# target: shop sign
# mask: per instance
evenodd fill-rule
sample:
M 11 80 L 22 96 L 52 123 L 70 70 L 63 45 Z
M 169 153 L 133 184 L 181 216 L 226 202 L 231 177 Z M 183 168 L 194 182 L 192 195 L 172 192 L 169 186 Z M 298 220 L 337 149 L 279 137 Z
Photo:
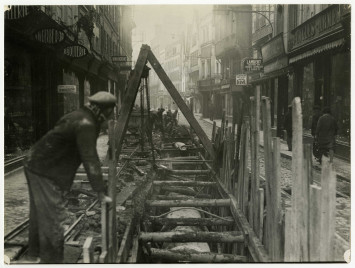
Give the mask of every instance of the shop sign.
M 259 59 L 247 58 L 242 61 L 243 69 L 246 72 L 259 72 L 263 70 L 263 64 L 262 59 Z
M 289 41 L 289 49 L 293 50 L 305 44 L 319 39 L 323 36 L 332 32 L 341 27 L 340 21 L 342 16 L 349 12 L 347 8 L 348 5 L 332 5 L 319 13 L 291 31 Z
M 264 74 L 267 74 L 272 72 L 278 70 L 282 69 L 288 66 L 288 57 L 284 56 L 286 57 L 279 58 L 276 60 L 270 63 L 265 65 L 264 68 Z
M 285 55 L 284 43 L 283 42 L 283 37 L 282 33 L 281 33 L 263 45 L 261 49 L 263 62 L 265 63 L 278 57 L 281 56 Z
M 237 74 L 236 77 L 236 85 L 244 86 L 248 85 L 247 80 L 247 74 Z
M 4 15 L 5 19 L 11 20 L 20 19 L 25 17 L 29 14 L 29 10 L 27 6 L 19 6 L 13 5 L 11 6 L 4 6 L 8 8 L 6 9 Z
M 112 57 L 112 62 L 127 62 L 127 56 L 112 56 L 111 59 Z
M 72 45 L 74 46 L 69 46 L 64 48 L 64 52 L 63 50 L 64 55 L 74 58 L 80 58 L 85 56 L 89 53 L 88 52 L 87 48 L 81 45 Z
M 57 44 L 63 41 L 65 37 L 65 33 L 63 31 L 53 28 L 43 28 L 45 29 L 41 29 L 36 32 L 35 31 L 34 37 L 36 41 L 47 44 Z
M 76 91 L 76 85 L 58 85 L 57 88 L 57 92 L 60 93 L 74 93 L 75 95 Z

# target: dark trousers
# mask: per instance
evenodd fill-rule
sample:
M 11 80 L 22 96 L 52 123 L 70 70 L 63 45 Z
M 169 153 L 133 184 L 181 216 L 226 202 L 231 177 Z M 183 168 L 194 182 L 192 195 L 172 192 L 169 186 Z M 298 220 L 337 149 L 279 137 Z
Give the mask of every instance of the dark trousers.
M 35 174 L 25 168 L 25 173 L 29 189 L 30 205 L 29 245 L 28 254 L 31 257 L 40 257 L 42 263 L 63 263 L 64 257 L 64 233 L 63 224 L 62 224 L 66 217 L 64 202 L 63 193 L 53 182 L 45 177 Z
M 288 150 L 291 151 L 292 151 L 292 135 L 287 134 L 287 140 Z

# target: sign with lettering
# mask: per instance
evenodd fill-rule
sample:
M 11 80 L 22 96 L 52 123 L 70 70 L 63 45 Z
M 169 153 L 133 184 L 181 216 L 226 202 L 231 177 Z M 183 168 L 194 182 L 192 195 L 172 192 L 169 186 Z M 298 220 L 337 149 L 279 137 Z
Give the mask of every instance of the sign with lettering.
M 80 58 L 85 56 L 89 53 L 88 52 L 87 48 L 81 45 L 71 45 L 73 46 L 68 46 L 64 48 L 64 52 L 63 50 L 64 55 L 74 58 Z
M 283 40 L 283 34 L 281 33 L 263 45 L 261 49 L 262 56 L 264 64 L 269 61 L 273 60 L 278 57 L 281 56 L 285 55 L 285 52 Z
M 317 14 L 308 20 L 304 23 L 300 25 L 290 32 L 289 43 L 289 49 L 292 50 L 296 49 L 306 44 L 320 39 L 324 36 L 336 31 L 342 27 L 340 22 L 342 16 L 349 12 L 348 5 L 332 5 L 327 8 L 321 12 Z
M 34 33 L 34 37 L 36 41 L 47 44 L 57 44 L 63 41 L 65 37 L 65 33 L 63 31 L 53 28 L 43 28 L 45 29 L 41 29 Z
M 244 86 L 248 85 L 247 80 L 247 74 L 237 74 L 236 77 L 236 85 L 239 85 Z
M 112 62 L 127 62 L 127 56 L 112 56 L 111 59 L 112 57 Z
M 263 70 L 263 60 L 261 59 L 245 58 L 242 62 L 243 68 L 245 72 L 259 72 Z
M 74 93 L 75 95 L 76 91 L 76 85 L 58 85 L 57 88 L 57 92 L 60 93 Z

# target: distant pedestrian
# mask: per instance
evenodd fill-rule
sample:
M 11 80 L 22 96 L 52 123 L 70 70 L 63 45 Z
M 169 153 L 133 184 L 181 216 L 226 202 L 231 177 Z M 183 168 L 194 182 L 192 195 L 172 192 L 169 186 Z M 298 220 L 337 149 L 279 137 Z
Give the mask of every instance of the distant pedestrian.
M 291 151 L 292 151 L 292 105 L 289 105 L 288 107 L 288 111 L 285 116 L 284 125 L 284 129 L 286 130 L 288 150 Z
M 318 161 L 320 161 L 321 155 L 319 152 L 319 147 L 318 143 L 315 138 L 317 125 L 318 121 L 322 114 L 321 111 L 320 106 L 316 105 L 315 105 L 313 109 L 312 123 L 311 128 L 311 134 L 313 137 L 313 154 Z
M 29 189 L 30 203 L 30 217 L 28 251 L 29 258 L 36 259 L 40 258 L 40 263 L 64 263 L 64 228 L 63 224 L 67 216 L 65 210 L 64 195 L 71 187 L 77 170 L 82 162 L 92 187 L 98 193 L 98 197 L 101 202 L 111 203 L 112 199 L 104 194 L 105 187 L 102 176 L 101 166 L 96 147 L 96 143 L 100 130 L 100 125 L 107 120 L 112 113 L 115 105 L 116 99 L 113 95 L 107 92 L 99 92 L 88 98 L 90 103 L 80 109 L 65 115 L 56 123 L 55 127 L 44 136 L 31 148 L 24 161 L 25 173 Z
M 331 111 L 329 107 L 325 107 L 323 110 L 323 115 L 319 118 L 315 134 L 316 140 L 319 146 L 320 153 L 321 157 L 324 155 L 330 158 L 330 162 L 334 162 L 333 161 L 335 146 L 336 142 L 335 143 L 335 138 L 337 134 L 337 124 L 335 118 L 331 115 Z M 321 163 L 321 158 L 320 161 Z

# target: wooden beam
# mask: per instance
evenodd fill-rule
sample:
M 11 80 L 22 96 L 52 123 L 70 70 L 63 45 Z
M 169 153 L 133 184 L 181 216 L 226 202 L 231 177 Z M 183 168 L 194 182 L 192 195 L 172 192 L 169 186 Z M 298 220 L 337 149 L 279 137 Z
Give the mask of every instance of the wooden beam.
M 323 156 L 322 159 L 321 186 L 322 190 L 321 197 L 321 219 L 320 230 L 321 234 L 320 249 L 320 261 L 325 262 L 334 261 L 334 255 L 335 233 L 336 211 L 336 175 L 333 167 L 333 163 L 329 163 L 329 158 Z
M 132 220 L 130 220 L 127 224 L 124 235 L 123 236 L 120 247 L 115 260 L 116 263 L 123 263 L 127 262 L 128 254 L 128 252 L 130 248 L 132 240 L 132 231 L 133 227 Z
M 172 174 L 181 175 L 206 175 L 210 174 L 210 171 L 208 170 L 169 170 Z
M 123 142 L 124 137 L 127 129 L 128 123 L 131 113 L 137 94 L 138 90 L 141 80 L 142 73 L 147 61 L 147 57 L 150 50 L 150 47 L 146 45 L 142 45 L 134 70 L 132 71 L 132 75 L 128 82 L 128 87 L 123 99 L 119 117 L 118 118 L 118 125 L 119 127 L 117 133 L 117 142 L 116 147 L 117 151 L 116 154 L 118 155 L 121 153 Z
M 117 178 L 116 174 L 117 172 L 116 168 L 117 164 L 115 150 L 115 135 L 117 128 L 117 123 L 111 119 L 108 123 L 109 137 L 108 163 L 109 172 L 108 173 L 108 196 L 113 200 L 108 206 L 108 256 L 109 262 L 113 263 L 116 258 L 117 246 L 117 242 L 116 205 L 116 190 Z
M 309 210 L 310 217 L 309 232 L 310 236 L 309 238 L 310 262 L 320 262 L 320 252 L 321 230 L 320 226 L 321 216 L 321 194 L 322 190 L 319 186 L 315 185 L 310 185 L 310 212 Z
M 179 261 L 183 262 L 204 263 L 231 263 L 246 262 L 246 256 L 240 256 L 232 254 L 219 254 L 207 252 L 196 253 L 168 250 L 151 248 L 151 257 L 171 262 L 179 262 Z
M 240 243 L 244 242 L 244 235 L 240 232 L 234 231 L 219 233 L 221 232 L 182 232 L 177 231 L 173 232 L 141 232 L 139 238 L 141 240 L 144 242 L 169 242 L 173 243 L 178 242 L 210 242 L 231 243 Z
M 93 244 L 93 237 L 91 236 L 89 237 L 87 237 L 84 243 L 83 248 L 83 263 L 93 263 L 93 249 L 94 251 Z
M 225 219 L 213 218 L 161 218 L 149 217 L 149 220 L 156 224 L 166 225 L 175 227 L 176 226 L 233 226 L 235 221 L 231 218 Z
M 187 187 L 171 186 L 164 186 L 160 188 L 162 191 L 178 193 L 191 196 L 194 196 L 198 193 L 192 189 Z
M 155 199 L 160 200 L 186 200 L 191 199 L 191 196 L 183 195 L 155 195 Z M 194 196 L 194 198 L 196 198 L 211 199 L 212 197 L 211 195 L 207 194 L 200 193 Z
M 308 238 L 308 213 L 309 199 L 308 201 L 309 191 L 308 178 L 304 178 L 304 171 L 303 161 L 304 157 L 303 150 L 303 130 L 301 101 L 299 97 L 293 99 L 292 107 L 292 151 L 292 194 L 291 198 L 292 204 L 292 220 L 295 225 L 295 232 L 290 234 L 295 242 L 295 246 L 293 254 L 293 261 L 298 262 L 305 262 L 309 261 Z
M 155 207 L 218 207 L 229 206 L 230 204 L 230 200 L 228 199 L 192 199 L 188 200 L 147 200 L 146 203 L 148 206 Z
M 212 186 L 216 184 L 215 182 L 195 181 L 153 181 L 153 185 L 156 186 L 190 186 L 194 187 L 203 186 Z
M 148 60 L 162 82 L 181 111 L 187 120 L 194 130 L 207 151 L 212 158 L 216 156 L 211 142 L 197 121 L 193 114 L 188 107 L 166 73 L 150 49 L 148 55 Z

